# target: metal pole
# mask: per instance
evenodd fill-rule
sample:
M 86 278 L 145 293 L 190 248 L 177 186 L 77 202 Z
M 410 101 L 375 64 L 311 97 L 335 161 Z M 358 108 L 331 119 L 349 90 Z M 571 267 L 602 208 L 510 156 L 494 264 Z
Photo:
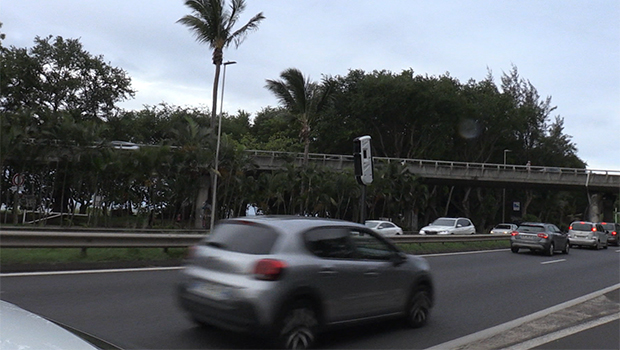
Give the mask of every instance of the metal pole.
M 218 125 L 217 141 L 216 146 L 216 154 L 214 162 L 214 171 L 213 175 L 214 177 L 213 182 L 212 193 L 211 218 L 209 231 L 212 231 L 214 226 L 215 221 L 215 217 L 217 213 L 217 191 L 218 173 L 219 154 L 221 135 L 221 127 L 223 108 L 223 104 L 225 83 L 226 69 L 227 65 L 232 64 L 236 64 L 236 61 L 228 61 L 223 63 L 224 66 L 222 80 L 222 87 L 220 109 Z
M 505 214 L 506 190 L 504 185 L 503 192 L 502 211 L 502 223 L 505 222 Z M 504 171 L 506 171 L 506 158 L 507 152 L 511 152 L 511 150 L 507 149 L 505 149 L 503 154 L 504 156 L 503 161 L 504 167 Z
M 362 190 L 360 202 L 360 223 L 363 224 L 365 223 L 366 219 L 366 185 L 361 184 Z

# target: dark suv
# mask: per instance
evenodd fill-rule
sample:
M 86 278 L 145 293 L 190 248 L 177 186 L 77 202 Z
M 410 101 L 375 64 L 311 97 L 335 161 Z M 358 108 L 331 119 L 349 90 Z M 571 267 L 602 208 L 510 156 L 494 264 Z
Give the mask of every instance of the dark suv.
M 255 216 L 222 221 L 209 236 L 191 250 L 191 254 L 181 274 L 182 279 L 178 287 L 178 296 L 181 306 L 195 321 L 232 330 L 267 335 L 276 340 L 279 347 L 292 348 L 306 348 L 311 346 L 317 334 L 326 327 L 399 316 L 411 327 L 421 327 L 426 323 L 433 303 L 433 287 L 428 262 L 423 258 L 405 254 L 389 241 L 364 225 L 344 221 L 315 218 Z
M 530 223 L 526 222 L 521 224 L 511 235 L 511 252 L 518 253 L 520 248 L 526 248 L 535 251 L 539 251 L 544 253 L 549 256 L 553 255 L 556 250 L 568 255 L 570 246 L 567 233 L 562 232 L 556 225 L 545 223 Z
M 608 235 L 608 244 L 618 246 L 619 244 L 620 227 L 620 223 L 616 223 L 600 222 L 601 226 L 607 231 Z

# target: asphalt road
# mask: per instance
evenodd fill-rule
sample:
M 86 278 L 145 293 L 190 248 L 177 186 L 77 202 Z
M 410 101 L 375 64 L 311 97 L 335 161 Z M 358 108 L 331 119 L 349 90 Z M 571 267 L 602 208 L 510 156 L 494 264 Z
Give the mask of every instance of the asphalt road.
M 428 256 L 436 284 L 437 302 L 428 325 L 421 329 L 412 330 L 402 327 L 397 321 L 392 321 L 335 331 L 325 334 L 318 346 L 322 348 L 388 349 L 393 348 L 424 349 L 494 327 L 620 283 L 620 251 L 616 246 L 605 250 L 572 249 L 569 255 L 556 255 L 549 257 L 528 253 L 513 254 L 508 250 L 448 255 Z M 38 314 L 69 325 L 127 349 L 209 349 L 262 348 L 268 345 L 262 340 L 219 330 L 199 328 L 189 321 L 176 305 L 175 292 L 178 269 L 169 269 L 40 275 L 0 274 L 0 298 L 6 300 Z

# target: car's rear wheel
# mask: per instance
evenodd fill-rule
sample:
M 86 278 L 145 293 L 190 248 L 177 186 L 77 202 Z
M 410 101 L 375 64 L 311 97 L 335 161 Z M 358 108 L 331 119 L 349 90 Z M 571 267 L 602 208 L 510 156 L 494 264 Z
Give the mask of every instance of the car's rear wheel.
M 294 303 L 287 308 L 283 314 L 278 332 L 277 341 L 279 347 L 287 349 L 306 349 L 311 348 L 315 341 L 318 324 L 318 320 L 315 312 L 311 304 L 306 301 L 301 300 Z
M 549 256 L 553 256 L 553 255 L 555 248 L 553 243 L 552 242 L 549 246 L 549 247 L 546 252 L 546 255 Z
M 519 248 L 517 247 L 511 247 L 511 251 L 514 253 L 518 253 L 519 252 Z
M 430 291 L 426 288 L 419 288 L 413 292 L 407 309 L 407 317 L 406 321 L 408 326 L 414 328 L 420 328 L 426 324 L 430 315 L 431 302 L 431 298 Z

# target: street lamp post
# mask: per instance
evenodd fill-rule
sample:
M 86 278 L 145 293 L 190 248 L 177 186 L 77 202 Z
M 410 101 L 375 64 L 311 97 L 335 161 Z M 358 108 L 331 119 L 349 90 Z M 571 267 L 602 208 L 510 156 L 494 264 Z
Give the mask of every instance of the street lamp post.
M 505 214 L 506 190 L 504 185 L 503 192 L 502 211 L 502 222 L 505 222 Z M 506 165 L 507 153 L 512 151 L 508 149 L 504 149 L 503 154 L 504 158 L 503 156 L 504 172 L 506 169 Z
M 219 118 L 218 123 L 218 128 L 216 148 L 216 153 L 214 163 L 214 167 L 212 193 L 211 217 L 210 226 L 210 230 L 212 231 L 214 226 L 216 213 L 217 213 L 217 192 L 218 172 L 219 154 L 221 135 L 221 128 L 223 109 L 224 90 L 225 86 L 226 69 L 227 65 L 236 64 L 236 61 L 228 61 L 223 63 L 224 69 L 223 69 L 221 97 Z

